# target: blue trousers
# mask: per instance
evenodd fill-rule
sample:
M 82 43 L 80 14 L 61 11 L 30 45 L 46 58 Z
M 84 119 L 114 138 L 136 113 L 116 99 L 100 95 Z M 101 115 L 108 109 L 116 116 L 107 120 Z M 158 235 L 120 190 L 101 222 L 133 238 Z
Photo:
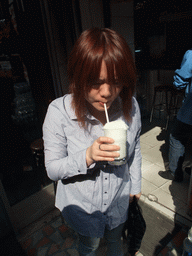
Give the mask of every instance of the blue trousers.
M 176 172 L 182 172 L 182 167 L 185 157 L 185 149 L 188 142 L 192 135 L 192 126 L 184 123 L 176 119 L 172 130 L 170 135 L 169 146 L 169 166 L 170 170 L 174 175 L 175 173 Z
M 107 242 L 107 256 L 123 256 L 122 244 L 121 239 L 122 232 L 124 225 L 124 223 L 111 230 L 107 230 L 106 228 L 104 236 Z M 100 238 L 95 237 L 91 237 L 83 236 L 79 234 L 79 255 L 82 256 L 94 256 L 96 255 L 95 252 L 98 247 L 99 247 L 100 239 Z

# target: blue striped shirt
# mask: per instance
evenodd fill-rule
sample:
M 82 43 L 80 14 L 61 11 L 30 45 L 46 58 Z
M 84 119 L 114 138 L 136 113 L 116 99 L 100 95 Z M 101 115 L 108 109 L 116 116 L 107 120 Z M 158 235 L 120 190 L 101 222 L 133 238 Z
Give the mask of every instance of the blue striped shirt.
M 127 134 L 128 156 L 128 163 L 121 166 L 113 166 L 109 165 L 105 162 L 97 162 L 92 164 L 88 169 L 86 163 L 86 150 L 99 136 L 104 136 L 103 126 L 97 119 L 87 112 L 86 117 L 87 129 L 81 128 L 78 123 L 75 113 L 71 106 L 72 96 L 69 94 L 55 100 L 49 105 L 43 126 L 43 134 L 45 158 L 45 164 L 48 176 L 53 180 L 58 182 L 55 205 L 62 213 L 65 219 L 74 230 L 83 235 L 94 237 L 103 237 L 105 228 L 112 229 L 126 221 L 129 202 L 129 194 L 137 194 L 141 192 L 141 163 L 140 136 L 141 124 L 139 107 L 135 97 L 132 98 L 132 122 L 128 123 L 124 118 L 120 109 L 121 102 L 119 97 L 112 105 L 112 114 L 109 121 L 119 120 L 123 120 L 128 124 L 129 128 Z

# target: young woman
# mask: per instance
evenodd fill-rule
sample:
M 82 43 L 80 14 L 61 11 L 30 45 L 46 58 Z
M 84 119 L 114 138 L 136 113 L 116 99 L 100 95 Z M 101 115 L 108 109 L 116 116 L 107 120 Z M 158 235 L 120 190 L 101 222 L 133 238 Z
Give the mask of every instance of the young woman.
M 121 234 L 127 215 L 130 200 L 135 196 L 139 199 L 141 194 L 141 165 L 140 136 L 141 124 L 139 106 L 134 96 L 136 79 L 136 73 L 133 59 L 129 48 L 125 40 L 115 31 L 108 29 L 93 28 L 83 32 L 75 44 L 68 63 L 68 73 L 70 84 L 70 93 L 53 101 L 48 108 L 43 127 L 43 133 L 45 157 L 45 163 L 48 176 L 53 180 L 58 182 L 56 197 L 56 206 L 62 213 L 66 221 L 79 235 L 79 255 L 95 255 L 95 251 L 99 245 L 100 238 L 105 237 L 108 244 L 108 256 L 119 256 L 123 255 L 121 247 Z M 107 163 L 119 155 L 119 146 L 113 144 L 113 139 L 104 136 L 103 127 L 106 122 L 104 107 L 104 102 L 107 107 L 110 121 L 123 120 L 129 127 L 127 134 L 127 163 L 120 166 L 112 166 Z

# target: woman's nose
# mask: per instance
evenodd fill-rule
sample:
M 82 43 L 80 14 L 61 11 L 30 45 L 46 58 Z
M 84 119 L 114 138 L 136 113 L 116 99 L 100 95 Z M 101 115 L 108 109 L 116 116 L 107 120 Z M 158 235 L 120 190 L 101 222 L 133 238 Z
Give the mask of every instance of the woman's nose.
M 102 97 L 110 97 L 112 93 L 111 88 L 111 86 L 109 84 L 105 83 L 101 85 L 100 88 L 100 93 Z

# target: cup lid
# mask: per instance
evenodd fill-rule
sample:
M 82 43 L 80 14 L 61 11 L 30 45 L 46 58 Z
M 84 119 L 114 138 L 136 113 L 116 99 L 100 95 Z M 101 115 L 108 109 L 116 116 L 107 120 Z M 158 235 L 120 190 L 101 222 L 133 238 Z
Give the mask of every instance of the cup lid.
M 117 121 L 113 121 L 105 124 L 103 128 L 104 129 L 111 129 L 115 130 L 113 129 L 117 129 L 120 130 L 118 129 L 126 130 L 128 129 L 128 125 L 122 120 L 115 120 Z

